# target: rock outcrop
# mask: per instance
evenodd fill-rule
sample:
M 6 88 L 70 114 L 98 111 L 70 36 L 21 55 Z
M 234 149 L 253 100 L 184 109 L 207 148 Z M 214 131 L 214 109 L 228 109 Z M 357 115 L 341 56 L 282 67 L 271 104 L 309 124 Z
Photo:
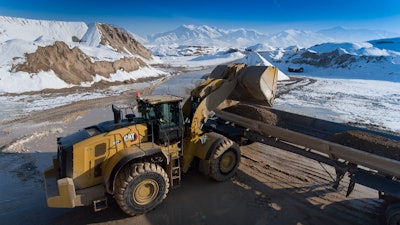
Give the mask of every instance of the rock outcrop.
M 123 70 L 127 72 L 131 72 L 139 69 L 139 66 L 146 66 L 145 62 L 139 58 L 131 58 L 125 57 L 114 62 L 104 61 L 98 61 L 92 62 L 91 58 L 84 53 L 83 51 L 76 47 L 71 49 L 64 42 L 56 41 L 54 45 L 42 47 L 40 47 L 33 53 L 26 54 L 26 62 L 14 66 L 13 68 L 16 72 L 21 71 L 32 73 L 37 73 L 41 71 L 48 71 L 53 70 L 58 77 L 68 83 L 78 85 L 83 82 L 89 82 L 93 80 L 93 76 L 100 75 L 109 78 L 110 74 L 114 73 L 118 70 Z
M 20 64 L 13 65 L 12 70 L 14 72 L 24 71 L 30 73 L 38 73 L 41 71 L 53 71 L 61 79 L 67 83 L 77 85 L 83 82 L 92 82 L 94 76 L 99 75 L 109 79 L 111 74 L 115 73 L 119 70 L 130 72 L 137 70 L 142 66 L 148 66 L 144 60 L 152 60 L 151 52 L 126 32 L 119 28 L 116 28 L 106 24 L 96 24 L 98 30 L 101 35 L 101 39 L 99 44 L 110 48 L 126 56 L 114 61 L 94 61 L 91 57 L 87 55 L 78 47 L 74 47 L 70 48 L 64 41 L 56 41 L 53 45 L 43 46 L 39 46 L 35 52 L 25 54 L 26 61 Z
M 96 24 L 98 29 L 102 33 L 100 44 L 107 46 L 108 45 L 113 48 L 117 51 L 121 53 L 125 53 L 129 54 L 138 55 L 146 59 L 151 59 L 151 52 L 141 44 L 137 41 L 130 35 L 122 29 L 113 27 L 107 24 Z

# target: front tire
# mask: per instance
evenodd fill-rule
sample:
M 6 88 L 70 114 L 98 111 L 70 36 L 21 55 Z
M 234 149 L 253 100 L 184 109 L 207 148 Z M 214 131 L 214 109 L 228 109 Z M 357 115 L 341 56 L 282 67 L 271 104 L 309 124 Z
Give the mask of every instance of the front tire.
M 162 167 L 156 164 L 145 162 L 147 163 L 135 163 L 124 167 L 119 173 L 116 179 L 115 190 L 115 197 L 116 201 L 122 210 L 129 215 L 133 216 L 138 214 L 142 214 L 153 209 L 165 199 L 169 190 L 169 182 L 167 174 Z
M 229 179 L 234 176 L 238 168 L 240 161 L 241 154 L 239 146 L 230 139 L 224 138 L 219 145 L 211 157 L 210 162 L 210 175 L 214 180 L 219 181 L 225 181 Z

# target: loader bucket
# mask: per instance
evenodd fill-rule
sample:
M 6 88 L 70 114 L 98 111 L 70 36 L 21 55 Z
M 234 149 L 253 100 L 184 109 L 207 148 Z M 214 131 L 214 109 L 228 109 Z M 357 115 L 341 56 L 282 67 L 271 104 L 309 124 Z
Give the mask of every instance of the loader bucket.
M 276 93 L 278 74 L 278 69 L 274 67 L 270 66 L 247 66 L 244 64 L 237 64 L 239 65 L 228 66 L 224 65 L 218 66 L 211 72 L 210 78 L 219 79 L 225 79 L 230 80 L 236 78 L 237 80 L 237 85 L 228 98 L 234 100 L 248 102 L 255 102 L 264 105 L 273 106 L 274 102 L 274 98 Z
M 248 66 L 245 64 L 232 64 L 230 65 L 219 65 L 211 72 L 210 77 L 191 92 L 191 97 L 187 99 L 182 109 L 185 120 L 191 126 L 186 129 L 184 147 L 186 145 L 182 162 L 182 171 L 187 172 L 195 156 L 196 153 L 205 151 L 199 150 L 199 146 L 203 145 L 207 139 L 207 136 L 202 128 L 207 119 L 215 115 L 215 110 L 219 110 L 236 104 L 239 102 L 253 102 L 272 107 L 276 91 L 278 73 L 278 69 L 271 66 Z M 200 155 L 196 156 L 203 159 Z

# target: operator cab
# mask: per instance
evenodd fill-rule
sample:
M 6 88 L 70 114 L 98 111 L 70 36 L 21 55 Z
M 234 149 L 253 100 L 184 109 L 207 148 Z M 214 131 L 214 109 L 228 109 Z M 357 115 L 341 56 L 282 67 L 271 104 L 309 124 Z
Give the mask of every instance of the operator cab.
M 140 98 L 140 96 L 137 96 L 138 107 L 138 111 L 144 119 L 148 121 L 149 133 L 152 137 L 154 142 L 159 145 L 163 145 L 167 146 L 181 141 L 183 137 L 183 118 L 182 111 L 180 105 L 183 99 L 179 97 L 168 95 L 157 95 L 153 96 L 147 96 L 144 98 Z

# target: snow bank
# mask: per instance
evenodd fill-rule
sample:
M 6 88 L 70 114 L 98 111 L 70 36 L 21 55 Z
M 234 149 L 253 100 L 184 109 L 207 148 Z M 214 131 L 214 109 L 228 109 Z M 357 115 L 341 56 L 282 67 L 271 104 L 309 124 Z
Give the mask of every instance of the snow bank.
M 37 74 L 31 74 L 24 72 L 20 72 L 9 74 L 5 68 L 0 68 L 1 77 L 0 88 L 0 93 L 22 93 L 30 91 L 39 91 L 45 89 L 56 89 L 67 88 L 72 87 L 77 85 L 67 84 L 62 80 L 52 71 L 45 72 L 41 72 Z M 94 76 L 93 82 L 82 82 L 80 86 L 89 87 L 95 83 L 103 80 L 111 82 L 130 80 L 136 80 L 140 78 L 155 77 L 162 75 L 167 75 L 167 73 L 159 70 L 152 67 L 144 67 L 132 72 L 127 72 L 119 70 L 115 73 L 110 75 L 110 78 L 106 78 L 102 76 L 98 75 Z
M 122 81 L 131 80 L 136 80 L 142 78 L 157 77 L 161 75 L 168 75 L 167 73 L 152 67 L 143 67 L 138 70 L 131 72 L 127 72 L 119 70 L 115 73 L 110 75 L 110 78 L 106 78 L 102 76 L 98 75 L 95 76 L 93 81 L 91 82 L 84 82 L 80 85 L 82 86 L 89 86 L 89 87 L 95 83 L 96 83 L 103 80 L 110 82 Z
M 49 88 L 56 89 L 72 87 L 72 85 L 67 84 L 51 71 L 47 72 L 41 72 L 37 74 L 31 74 L 24 72 L 9 73 L 7 68 L 0 68 L 1 77 L 0 78 L 0 93 L 21 93 L 29 91 L 38 91 Z

